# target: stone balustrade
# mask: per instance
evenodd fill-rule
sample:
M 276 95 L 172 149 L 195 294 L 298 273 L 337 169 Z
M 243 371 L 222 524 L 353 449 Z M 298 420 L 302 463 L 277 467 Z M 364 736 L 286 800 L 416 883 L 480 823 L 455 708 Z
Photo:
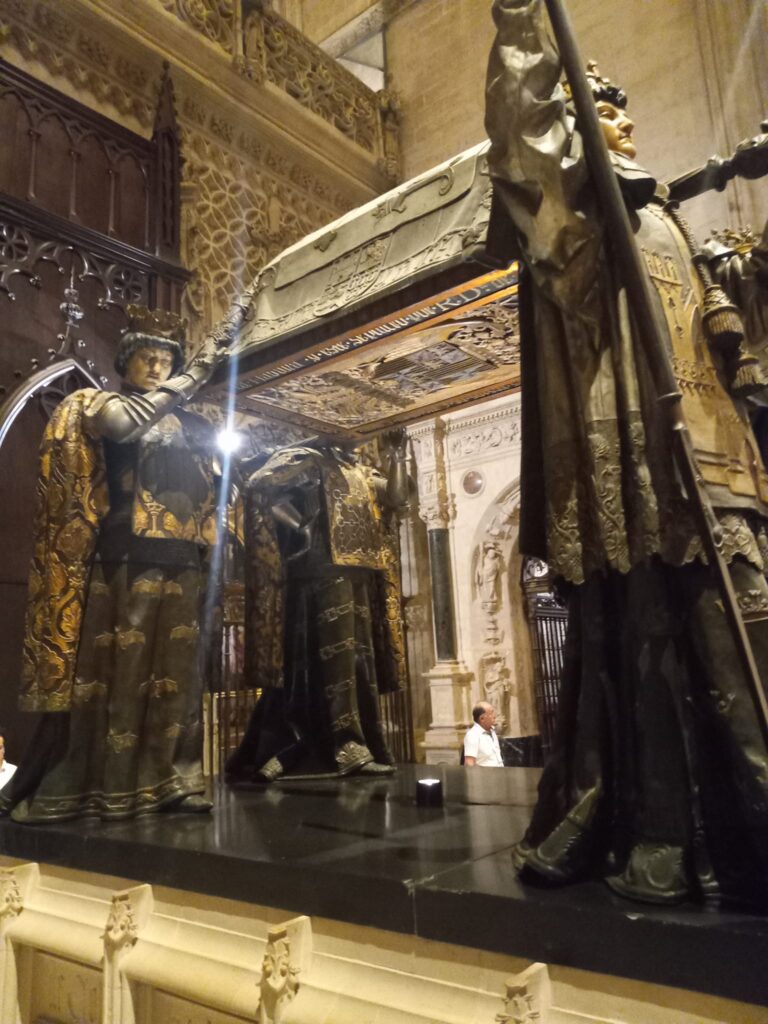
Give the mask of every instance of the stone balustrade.
M 376 157 L 380 170 L 394 181 L 399 174 L 398 106 L 396 98 L 388 91 L 374 92 L 278 14 L 263 0 L 252 0 L 244 16 L 238 0 L 155 0 L 165 11 L 193 28 L 224 53 L 230 55 L 238 71 L 246 78 L 258 84 L 268 83 L 278 88 L 304 107 L 310 110 L 364 150 Z

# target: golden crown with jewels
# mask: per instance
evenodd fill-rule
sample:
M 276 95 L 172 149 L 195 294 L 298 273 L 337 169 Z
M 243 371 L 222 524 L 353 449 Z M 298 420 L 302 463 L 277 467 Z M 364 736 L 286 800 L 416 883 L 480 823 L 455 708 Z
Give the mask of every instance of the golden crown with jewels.
M 188 321 L 175 313 L 160 309 L 151 310 L 146 307 L 135 304 L 128 304 L 125 309 L 129 319 L 127 333 L 140 333 L 155 337 L 167 339 L 183 346 L 185 341 Z

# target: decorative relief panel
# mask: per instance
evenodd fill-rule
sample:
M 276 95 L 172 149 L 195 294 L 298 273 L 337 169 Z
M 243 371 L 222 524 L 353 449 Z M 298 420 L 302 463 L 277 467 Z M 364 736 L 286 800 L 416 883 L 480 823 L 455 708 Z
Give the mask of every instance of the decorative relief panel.
M 243 158 L 231 149 L 247 140 L 224 121 L 211 123 L 204 110 L 186 101 L 181 104 L 182 120 L 208 121 L 208 130 L 218 135 L 221 141 L 213 141 L 196 128 L 185 126 L 182 131 L 183 169 L 183 226 L 182 235 L 183 261 L 195 274 L 186 295 L 190 311 L 200 331 L 222 316 L 235 296 L 251 283 L 260 267 L 285 247 L 342 213 L 347 205 L 339 194 L 317 195 L 326 191 L 309 176 L 296 175 L 292 164 L 263 147 L 254 148 L 254 159 Z
M 504 735 L 519 735 L 524 722 L 528 696 L 528 680 L 520 676 L 520 657 L 514 653 L 524 641 L 524 636 L 520 634 L 522 597 L 515 599 L 516 564 L 513 545 L 519 521 L 519 482 L 505 489 L 485 514 L 480 526 L 479 538 L 472 556 L 472 595 L 475 609 L 476 637 L 474 647 L 482 698 L 491 703 L 497 712 L 499 732 Z
M 418 470 L 417 480 L 418 494 L 418 515 L 429 529 L 446 529 L 455 514 L 455 506 L 449 493 L 445 462 L 445 425 L 439 417 L 432 421 L 410 429 L 409 434 Z
M 473 425 L 451 435 L 449 441 L 449 450 L 453 459 L 475 456 L 497 449 L 502 450 L 507 447 L 520 442 L 520 427 L 519 420 L 511 418 L 507 415 L 501 414 L 496 416 L 478 417 Z
M 206 38 L 228 53 L 234 53 L 235 7 L 241 0 L 158 0 L 162 8 L 188 24 Z
M 331 124 L 343 134 L 370 152 L 375 152 L 379 139 L 379 109 L 376 94 L 269 7 L 265 5 L 248 16 L 244 28 L 244 54 L 251 67 L 263 60 L 266 79 L 286 92 L 296 100 Z
M 329 361 L 329 369 L 293 376 L 286 373 L 271 386 L 259 386 L 248 397 L 257 407 L 266 406 L 322 430 L 332 416 L 332 429 L 371 431 L 386 425 L 384 421 L 407 422 L 418 419 L 420 414 L 461 404 L 466 391 L 484 388 L 488 393 L 494 386 L 509 387 L 509 377 L 516 372 L 517 335 L 511 333 L 509 307 L 500 303 L 490 303 L 488 311 L 482 306 L 464 319 L 446 320 L 438 326 L 403 333 L 402 337 L 380 347 L 374 358 L 361 351 L 354 361 L 348 358 L 342 363 Z M 475 434 L 450 443 L 469 445 L 467 453 L 481 446 L 497 447 L 512 439 L 510 431 L 517 428 L 502 422 L 481 424 Z M 250 387 L 254 380 L 246 378 L 239 384 Z M 494 323 L 500 310 L 500 325 Z M 341 259 L 338 274 L 344 273 Z
M 0 31 L 0 42 L 5 37 L 3 46 L 13 48 L 27 60 L 40 62 L 51 75 L 64 78 L 80 92 L 89 93 L 100 106 L 113 106 L 120 114 L 132 117 L 148 132 L 152 127 L 155 111 L 157 81 L 149 68 L 106 46 L 104 42 L 77 26 L 74 20 L 62 14 L 55 0 L 0 0 Z
M 474 465 L 478 459 L 498 458 L 512 449 L 519 449 L 521 442 L 521 421 L 519 405 L 515 402 L 502 407 L 484 411 L 482 406 L 477 407 L 478 411 L 474 414 L 470 413 L 448 422 L 446 433 L 448 452 L 452 465 Z M 517 347 L 519 338 L 515 335 L 510 337 L 511 347 Z

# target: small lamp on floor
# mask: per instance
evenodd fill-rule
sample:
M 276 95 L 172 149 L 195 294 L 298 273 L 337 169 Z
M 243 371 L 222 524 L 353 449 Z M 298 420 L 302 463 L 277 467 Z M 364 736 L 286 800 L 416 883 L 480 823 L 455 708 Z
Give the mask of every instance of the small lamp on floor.
M 442 781 L 437 778 L 424 778 L 416 780 L 416 803 L 418 807 L 439 808 L 443 807 L 443 792 Z

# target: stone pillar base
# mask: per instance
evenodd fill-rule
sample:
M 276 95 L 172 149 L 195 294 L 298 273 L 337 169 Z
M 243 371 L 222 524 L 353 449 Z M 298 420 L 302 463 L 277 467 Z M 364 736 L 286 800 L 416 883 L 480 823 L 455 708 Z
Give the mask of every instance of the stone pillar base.
M 425 676 L 430 688 L 432 722 L 427 730 L 423 745 L 427 764 L 458 764 L 464 736 L 471 720 L 471 706 L 470 683 L 473 674 L 459 661 L 440 661 Z

